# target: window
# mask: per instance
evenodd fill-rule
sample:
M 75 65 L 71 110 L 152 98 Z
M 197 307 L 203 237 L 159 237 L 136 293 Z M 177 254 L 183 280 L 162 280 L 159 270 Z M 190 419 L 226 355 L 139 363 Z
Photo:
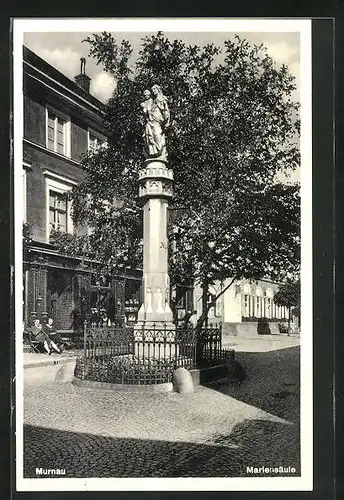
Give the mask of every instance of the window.
M 244 315 L 247 316 L 249 315 L 249 296 L 250 295 L 246 294 L 244 296 Z
M 273 316 L 273 293 L 271 289 L 269 288 L 268 288 L 265 293 L 266 297 L 266 307 L 265 316 L 268 318 L 272 318 Z
M 215 304 L 214 301 L 215 295 L 213 293 L 209 293 L 207 299 L 207 301 L 208 305 L 212 304 L 211 310 L 212 310 Z
M 243 315 L 246 317 L 251 317 L 253 313 L 251 305 L 251 288 L 249 284 L 245 283 L 243 286 L 243 309 L 244 307 Z
M 48 149 L 55 152 L 66 156 L 70 156 L 70 119 L 65 115 L 61 113 L 49 108 L 47 111 L 47 122 L 46 141 L 46 145 Z
M 62 231 L 63 232 L 67 232 L 67 199 L 66 194 L 60 193 L 49 189 L 49 225 L 50 231 L 53 229 Z
M 195 298 L 195 304 L 198 317 L 199 316 L 201 315 L 202 311 L 202 292 L 198 292 L 198 293 Z
M 212 304 L 209 310 L 209 314 L 214 317 L 221 317 L 222 315 L 222 303 L 221 298 L 216 300 L 217 294 L 219 293 L 219 289 L 215 289 L 215 287 L 209 287 L 209 292 L 207 300 L 208 305 Z
M 88 149 L 92 151 L 96 150 L 102 146 L 107 146 L 106 137 L 101 134 L 90 129 L 88 131 Z
M 68 193 L 76 183 L 73 181 L 45 169 L 43 172 L 46 178 L 46 211 L 47 215 L 46 220 L 47 242 L 49 242 L 51 230 L 57 230 L 68 233 L 73 234 L 74 230 L 73 223 L 71 216 L 71 203 L 68 198 Z
M 266 300 L 267 300 L 267 304 L 265 305 L 267 305 L 266 316 L 269 318 L 273 317 L 272 316 L 271 300 L 272 299 L 268 297 Z
M 262 295 L 262 291 L 260 287 L 257 287 L 256 290 L 256 307 L 255 316 L 257 317 L 261 317 L 262 315 L 262 301 L 261 299 Z
M 261 317 L 261 308 L 260 310 L 261 305 L 260 301 L 260 297 L 257 297 L 256 300 L 256 315 L 257 317 Z
M 186 307 L 186 288 L 178 286 L 176 288 L 176 305 L 178 308 L 182 308 L 185 309 Z
M 221 317 L 222 315 L 222 297 L 221 297 L 217 299 L 215 303 L 215 316 L 217 317 Z
M 208 306 L 210 306 L 209 311 L 209 317 L 215 317 L 216 313 L 215 308 L 214 298 L 215 296 L 213 292 L 213 290 L 211 287 L 209 294 L 208 292 L 207 301 Z

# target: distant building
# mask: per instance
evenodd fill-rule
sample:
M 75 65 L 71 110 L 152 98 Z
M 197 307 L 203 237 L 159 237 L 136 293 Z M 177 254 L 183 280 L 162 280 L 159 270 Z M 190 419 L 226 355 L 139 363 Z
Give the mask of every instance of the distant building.
M 115 276 L 102 281 L 94 271 L 95 267 L 80 256 L 62 255 L 52 243 L 51 235 L 55 230 L 69 234 L 86 234 L 88 227 L 75 227 L 71 215 L 71 203 L 66 195 L 74 186 L 83 180 L 84 174 L 80 161 L 83 154 L 90 148 L 95 148 L 107 141 L 102 123 L 104 105 L 90 93 L 90 79 L 85 72 L 85 59 L 81 59 L 81 70 L 74 82 L 61 73 L 30 50 L 24 46 L 23 59 L 24 125 L 23 156 L 23 187 L 24 191 L 23 222 L 31 229 L 32 241 L 24 256 L 23 308 L 25 323 L 35 316 L 42 317 L 52 316 L 58 330 L 73 330 L 82 322 L 85 311 L 89 314 L 97 311 L 104 316 L 111 315 L 113 320 L 122 321 L 127 311 L 128 316 L 137 304 L 141 277 L 140 270 L 127 276 Z
M 210 323 L 232 323 L 255 322 L 262 318 L 266 318 L 272 322 L 274 321 L 279 322 L 288 321 L 289 313 L 288 308 L 277 306 L 274 301 L 274 296 L 279 288 L 279 284 L 268 280 L 251 281 L 243 279 L 232 284 L 219 298 L 209 310 L 208 319 Z M 194 289 L 190 288 L 178 289 L 174 296 L 176 307 L 176 314 L 181 320 L 187 311 L 195 311 L 195 318 L 199 317 L 202 311 L 202 289 L 196 286 Z M 221 285 L 220 283 L 209 288 L 208 303 L 212 303 L 214 299 L 221 291 L 225 289 L 230 280 L 228 280 Z

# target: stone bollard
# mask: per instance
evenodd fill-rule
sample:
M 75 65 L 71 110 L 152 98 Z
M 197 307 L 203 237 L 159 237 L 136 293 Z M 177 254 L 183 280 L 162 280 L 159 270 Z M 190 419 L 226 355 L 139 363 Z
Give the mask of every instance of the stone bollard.
M 172 379 L 174 391 L 183 394 L 188 394 L 194 392 L 194 385 L 192 377 L 190 373 L 187 369 L 180 367 L 174 371 L 173 376 L 173 381 Z

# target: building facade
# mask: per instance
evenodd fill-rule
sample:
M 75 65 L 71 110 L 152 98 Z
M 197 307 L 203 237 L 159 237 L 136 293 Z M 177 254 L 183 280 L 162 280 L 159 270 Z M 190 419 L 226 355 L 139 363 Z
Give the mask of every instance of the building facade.
M 103 116 L 102 103 L 90 94 L 90 79 L 85 72 L 85 59 L 81 60 L 81 72 L 72 81 L 24 46 L 23 59 L 24 135 L 23 140 L 23 223 L 32 240 L 24 252 L 23 291 L 23 306 L 24 320 L 27 325 L 33 317 L 53 317 L 57 330 L 71 331 L 78 327 L 86 312 L 111 317 L 113 321 L 122 321 L 126 315 L 133 320 L 133 312 L 137 306 L 141 275 L 140 271 L 133 271 L 127 275 L 99 278 L 95 265 L 79 256 L 62 255 L 57 249 L 53 240 L 54 232 L 78 235 L 88 234 L 88 227 L 75 227 L 71 215 L 71 204 L 67 193 L 85 177 L 80 160 L 89 148 L 99 147 L 106 142 L 102 121 Z
M 274 301 L 274 296 L 279 289 L 280 284 L 267 280 L 250 281 L 245 279 L 235 282 L 214 302 L 214 298 L 225 289 L 231 280 L 227 279 L 222 285 L 220 283 L 209 287 L 208 304 L 215 304 L 209 308 L 208 319 L 210 323 L 219 323 L 226 324 L 252 322 L 256 322 L 261 318 L 265 318 L 271 322 L 287 322 L 289 318 L 289 313 L 288 308 L 278 306 Z M 183 318 L 187 311 L 193 311 L 192 321 L 194 322 L 201 314 L 202 310 L 202 289 L 197 286 L 193 288 L 181 290 L 175 295 L 176 309 L 176 314 L 179 319 Z

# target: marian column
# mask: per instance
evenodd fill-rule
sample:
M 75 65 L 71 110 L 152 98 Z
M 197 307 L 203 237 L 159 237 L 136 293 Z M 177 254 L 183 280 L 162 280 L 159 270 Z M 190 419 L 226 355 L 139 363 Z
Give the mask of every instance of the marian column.
M 142 111 L 145 119 L 144 140 L 144 150 L 146 158 L 143 167 L 139 172 L 139 196 L 144 203 L 143 214 L 143 301 L 138 314 L 138 325 L 146 323 L 148 325 L 154 323 L 158 325 L 164 323 L 172 326 L 173 315 L 169 303 L 169 295 L 170 285 L 168 271 L 167 211 L 168 207 L 168 201 L 172 196 L 173 171 L 168 166 L 165 136 L 165 131 L 170 125 L 170 114 L 166 98 L 159 85 L 153 85 L 152 93 L 148 90 L 144 91 L 145 100 L 141 104 Z

